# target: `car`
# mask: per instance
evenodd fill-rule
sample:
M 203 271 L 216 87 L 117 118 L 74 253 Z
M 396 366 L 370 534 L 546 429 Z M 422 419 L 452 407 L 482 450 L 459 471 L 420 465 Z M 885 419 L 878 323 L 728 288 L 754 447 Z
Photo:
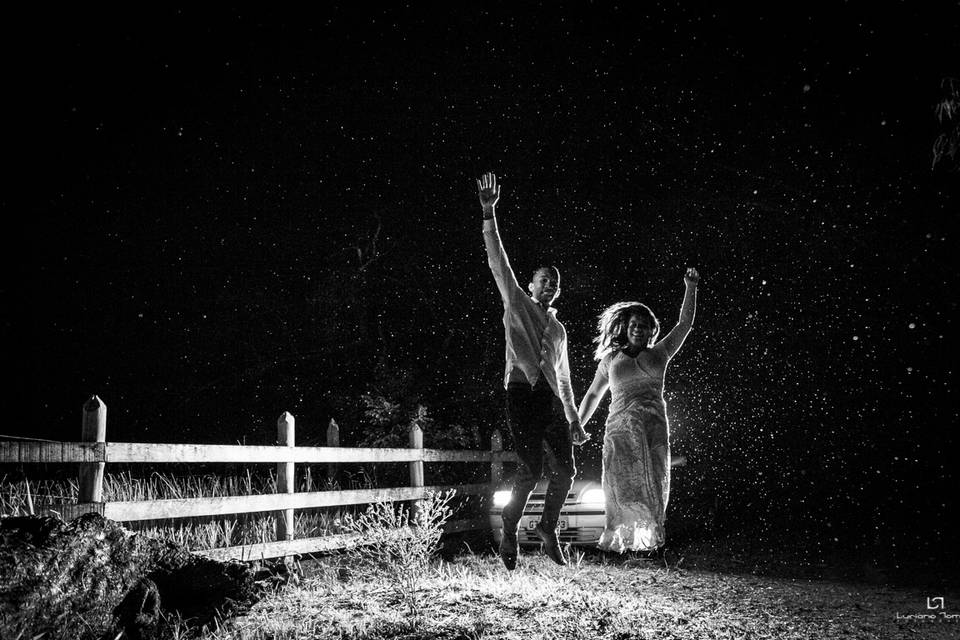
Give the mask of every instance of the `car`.
M 575 480 L 563 504 L 557 526 L 557 531 L 560 542 L 578 546 L 591 546 L 597 543 L 605 526 L 605 501 L 601 480 L 584 478 Z M 542 543 L 534 530 L 542 513 L 548 480 L 543 479 L 535 486 L 519 523 L 518 541 L 521 546 L 534 546 Z M 502 509 L 510 501 L 512 487 L 505 485 L 499 487 L 494 493 L 492 506 L 489 513 L 489 521 L 494 534 L 495 542 L 499 545 L 502 535 Z M 686 466 L 685 456 L 672 456 L 671 468 Z
M 573 484 L 564 502 L 557 525 L 557 531 L 560 542 L 575 545 L 595 545 L 604 529 L 605 520 L 604 495 L 600 480 L 578 479 Z M 541 540 L 534 531 L 543 510 L 547 480 L 541 480 L 534 489 L 521 518 L 518 536 L 518 541 L 521 546 L 541 545 Z M 505 486 L 495 491 L 489 517 L 495 540 L 498 545 L 502 534 L 502 509 L 509 501 L 511 494 L 510 488 Z

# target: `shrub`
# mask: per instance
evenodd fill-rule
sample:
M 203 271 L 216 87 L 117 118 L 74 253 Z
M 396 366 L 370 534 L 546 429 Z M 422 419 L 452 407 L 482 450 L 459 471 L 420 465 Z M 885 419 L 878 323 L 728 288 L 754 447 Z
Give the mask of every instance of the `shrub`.
M 407 613 L 416 618 L 421 611 L 419 588 L 428 568 L 430 560 L 437 552 L 444 525 L 453 513 L 449 504 L 455 492 L 451 490 L 443 493 L 427 492 L 425 498 L 412 506 L 390 502 L 375 503 L 359 516 L 344 516 L 343 525 L 345 530 L 356 535 L 346 550 L 355 572 L 372 581 L 385 583 L 405 606 Z

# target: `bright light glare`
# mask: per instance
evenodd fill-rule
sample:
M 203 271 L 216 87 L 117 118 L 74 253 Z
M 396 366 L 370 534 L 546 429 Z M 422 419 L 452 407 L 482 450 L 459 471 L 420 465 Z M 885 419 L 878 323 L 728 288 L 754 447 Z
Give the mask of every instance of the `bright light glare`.
M 502 491 L 495 491 L 493 498 L 493 504 L 498 507 L 502 507 L 509 503 L 511 496 L 511 491 L 507 490 Z
M 605 504 L 605 498 L 603 489 L 590 489 L 584 493 L 581 501 L 582 503 L 601 504 Z

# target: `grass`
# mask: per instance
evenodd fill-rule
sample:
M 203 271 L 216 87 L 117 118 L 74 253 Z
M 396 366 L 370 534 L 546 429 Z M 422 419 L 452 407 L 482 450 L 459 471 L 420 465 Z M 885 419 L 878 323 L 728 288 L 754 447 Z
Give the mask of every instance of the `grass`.
M 712 638 L 853 638 L 876 639 L 956 637 L 960 621 L 933 622 L 898 620 L 896 616 L 924 611 L 926 594 L 917 590 L 876 585 L 719 572 L 696 568 L 701 560 L 715 564 L 716 558 L 688 557 L 668 563 L 636 556 L 612 557 L 600 553 L 575 553 L 569 566 L 560 568 L 536 552 L 522 555 L 517 571 L 507 572 L 494 554 L 465 554 L 446 561 L 434 560 L 420 582 L 421 607 L 417 618 L 406 615 L 397 594 L 386 585 L 350 572 L 343 556 L 327 558 L 313 565 L 308 575 L 297 584 L 285 586 L 258 604 L 246 615 L 200 635 L 203 640 L 371 639 L 376 638 L 543 639 Z
M 170 637 L 209 640 L 358 640 L 378 638 L 410 639 L 514 639 L 743 638 L 856 638 L 881 640 L 903 638 L 953 638 L 960 635 L 960 619 L 929 621 L 908 617 L 926 613 L 927 597 L 945 596 L 951 614 L 960 598 L 955 589 L 892 586 L 881 573 L 871 582 L 864 582 L 862 567 L 831 567 L 832 559 L 780 544 L 764 550 L 744 549 L 741 544 L 712 541 L 651 559 L 636 555 L 619 556 L 575 551 L 568 567 L 558 567 L 537 552 L 523 552 L 517 571 L 507 573 L 494 553 L 467 553 L 443 560 L 435 559 L 415 566 L 416 581 L 392 581 L 358 566 L 364 559 L 348 552 L 303 563 L 304 574 L 263 599 L 243 617 L 222 621 L 216 629 L 197 630 L 180 620 L 169 621 Z M 104 488 L 106 500 L 141 500 L 276 492 L 274 474 L 258 479 L 248 473 L 241 476 L 107 475 Z M 200 549 L 273 540 L 274 517 L 264 514 L 245 514 L 233 519 L 216 518 L 206 522 L 175 520 L 162 523 L 133 523 L 143 533 Z M 0 482 L 0 509 L 8 516 L 76 499 L 76 482 L 18 482 Z M 335 512 L 297 514 L 297 537 L 303 537 L 343 531 Z M 305 476 L 298 490 L 322 490 Z
M 431 560 L 439 548 L 445 524 L 453 513 L 449 505 L 455 492 L 449 491 L 442 493 L 428 492 L 425 498 L 417 503 L 417 509 L 411 509 L 409 505 L 381 502 L 372 505 L 357 517 L 347 515 L 344 519 L 345 528 L 356 535 L 356 541 L 347 547 L 347 556 L 354 572 L 363 575 L 369 582 L 388 586 L 400 600 L 410 618 L 418 618 L 423 604 L 420 585 L 423 578 L 428 572 Z
M 153 473 L 145 477 L 136 477 L 129 473 L 109 473 L 104 476 L 104 501 L 130 501 L 249 495 L 276 493 L 276 475 L 271 471 L 268 475 L 254 476 L 249 471 L 243 475 L 225 476 L 212 474 L 198 475 L 180 475 Z M 130 529 L 151 537 L 182 544 L 193 550 L 201 550 L 274 541 L 276 516 L 272 513 L 249 513 L 228 517 L 177 519 L 123 523 Z M 37 513 L 64 503 L 77 503 L 78 488 L 76 480 L 24 480 L 10 481 L 0 477 L 0 514 L 13 516 Z M 350 508 L 296 511 L 295 537 L 313 537 L 342 532 L 334 521 Z M 319 491 L 339 488 L 324 480 L 318 482 L 308 474 L 302 474 L 297 491 Z
M 248 471 L 241 475 L 179 475 L 155 472 L 147 476 L 135 476 L 128 472 L 105 474 L 103 488 L 104 501 L 131 501 L 270 494 L 278 492 L 276 476 L 272 470 L 268 474 L 254 475 Z M 194 551 L 271 542 L 276 539 L 276 512 L 236 514 L 232 516 L 174 519 L 122 523 L 129 529 L 157 539 L 179 543 Z M 77 503 L 78 483 L 73 479 L 32 481 L 27 479 L 10 480 L 0 476 L 0 515 L 11 516 L 39 513 L 60 504 Z M 357 505 L 295 511 L 294 538 L 318 537 L 348 532 L 343 517 L 361 514 L 365 507 Z M 327 480 L 325 475 L 316 479 L 306 466 L 298 475 L 297 492 L 340 490 L 340 486 Z M 351 482 L 350 488 L 371 488 L 367 475 L 360 475 L 361 482 Z M 457 502 L 462 506 L 471 499 L 465 496 Z

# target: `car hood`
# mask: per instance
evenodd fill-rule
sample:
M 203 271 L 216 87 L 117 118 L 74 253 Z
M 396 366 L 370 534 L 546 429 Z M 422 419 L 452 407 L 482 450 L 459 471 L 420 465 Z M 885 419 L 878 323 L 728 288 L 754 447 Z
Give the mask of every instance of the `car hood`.
M 580 500 L 585 492 L 592 489 L 601 489 L 602 485 L 600 479 L 585 478 L 575 480 L 568 494 L 567 502 L 572 498 L 576 501 Z M 537 484 L 532 492 L 531 497 L 542 494 L 546 492 L 549 481 L 548 479 L 542 479 Z M 512 489 L 512 484 L 503 484 L 497 487 L 497 491 L 508 491 Z

